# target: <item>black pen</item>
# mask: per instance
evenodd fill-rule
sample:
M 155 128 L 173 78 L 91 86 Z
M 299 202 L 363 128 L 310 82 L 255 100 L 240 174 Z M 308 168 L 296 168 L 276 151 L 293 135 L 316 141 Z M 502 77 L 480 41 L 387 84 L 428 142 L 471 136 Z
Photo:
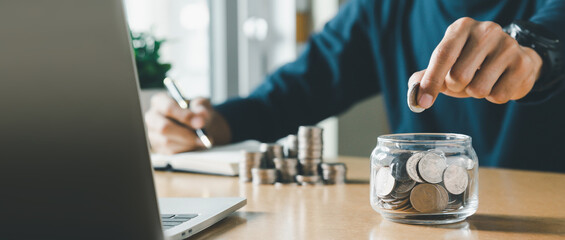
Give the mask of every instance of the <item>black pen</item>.
M 186 99 L 184 97 L 175 83 L 176 82 L 172 79 L 167 77 L 163 81 L 164 84 L 172 98 L 175 100 L 182 109 L 189 109 L 189 106 Z M 197 135 L 204 145 L 208 149 L 212 147 L 212 144 L 208 137 L 204 132 L 202 129 L 195 129 L 195 131 Z

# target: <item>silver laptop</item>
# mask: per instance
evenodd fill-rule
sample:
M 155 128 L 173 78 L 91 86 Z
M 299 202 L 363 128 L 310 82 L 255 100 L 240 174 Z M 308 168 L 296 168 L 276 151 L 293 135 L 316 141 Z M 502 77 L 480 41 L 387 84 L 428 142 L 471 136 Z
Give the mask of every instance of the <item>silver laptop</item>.
M 122 2 L 118 0 L 1 0 L 0 8 L 0 239 L 162 239 L 166 236 L 173 239 L 182 239 L 194 234 L 246 204 L 246 200 L 242 198 L 198 199 L 157 199 L 138 94 L 138 88 Z

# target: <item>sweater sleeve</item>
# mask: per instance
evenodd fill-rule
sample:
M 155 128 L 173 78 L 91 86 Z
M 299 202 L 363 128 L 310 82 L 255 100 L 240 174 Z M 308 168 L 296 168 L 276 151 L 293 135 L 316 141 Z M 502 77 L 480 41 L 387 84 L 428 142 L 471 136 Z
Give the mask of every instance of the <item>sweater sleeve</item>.
M 214 107 L 228 121 L 232 134 L 232 143 L 248 139 L 254 139 L 267 142 L 273 141 L 290 133 L 295 133 L 299 125 L 309 125 L 314 124 L 330 116 L 343 112 L 356 102 L 375 94 L 379 91 L 373 51 L 369 40 L 370 32 L 369 24 L 367 20 L 367 8 L 364 2 L 353 0 L 344 5 L 333 19 L 325 25 L 324 29 L 310 38 L 304 51 L 296 61 L 285 65 L 273 73 L 247 97 L 231 99 Z
M 556 35 L 559 39 L 561 43 L 561 53 L 562 59 L 565 59 L 565 8 L 565 1 L 561 0 L 546 0 L 543 4 L 529 20 L 534 23 L 538 24 Z M 540 92 L 531 92 L 524 98 L 519 100 L 518 102 L 528 104 L 540 104 L 550 99 L 557 94 L 562 94 L 565 90 L 565 77 L 562 77 L 560 82 L 556 84 L 556 86 L 548 90 Z

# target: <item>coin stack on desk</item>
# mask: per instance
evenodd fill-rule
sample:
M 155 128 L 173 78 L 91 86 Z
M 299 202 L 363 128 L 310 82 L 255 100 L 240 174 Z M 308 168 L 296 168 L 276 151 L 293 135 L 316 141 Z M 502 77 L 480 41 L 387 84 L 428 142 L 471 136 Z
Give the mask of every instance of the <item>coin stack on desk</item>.
M 298 164 L 298 160 L 295 158 L 275 158 L 274 160 L 275 166 L 278 171 L 278 177 L 277 182 L 284 183 L 290 183 L 295 182 L 295 178 L 298 172 L 297 169 Z
M 321 165 L 322 173 L 322 177 L 324 184 L 344 184 L 346 179 L 346 167 L 344 163 L 322 163 Z
M 449 211 L 458 209 L 465 204 L 466 195 L 468 194 L 469 176 L 466 170 L 472 170 L 469 166 L 455 162 L 450 162 L 440 153 L 432 151 L 414 153 L 408 152 L 401 153 L 392 160 L 390 166 L 381 167 L 373 178 L 376 182 L 374 191 L 377 197 L 378 203 L 383 209 L 409 212 L 414 211 L 425 213 L 438 213 L 444 211 Z
M 264 168 L 253 168 L 252 171 L 252 180 L 253 184 L 257 185 L 260 184 L 274 184 L 276 181 L 277 174 L 277 170 L 273 168 L 266 169 Z
M 283 146 L 279 144 L 272 144 L 262 143 L 260 146 L 260 152 L 262 153 L 262 157 L 259 166 L 251 169 L 252 181 L 255 184 L 274 184 L 277 179 L 277 169 L 275 168 L 274 159 L 280 158 L 281 160 L 283 157 Z
M 239 164 L 239 177 L 241 182 L 251 182 L 252 180 L 252 171 L 250 171 L 254 168 L 259 168 L 263 157 L 263 153 L 261 152 L 253 152 L 243 151 L 242 154 L 244 155 Z
M 318 166 L 322 163 L 323 147 L 323 128 L 312 126 L 300 126 L 298 132 L 298 157 L 300 164 L 300 174 L 297 178 L 297 181 L 301 184 L 317 184 L 320 180 Z
M 275 167 L 274 163 L 274 159 L 277 158 L 283 158 L 284 156 L 283 146 L 279 144 L 273 143 L 262 143 L 260 146 L 260 152 L 263 152 L 264 156 L 261 166 L 261 168 L 273 168 Z
M 262 143 L 260 146 L 260 152 L 245 152 L 245 157 L 240 163 L 240 178 L 242 182 L 247 182 L 251 181 L 255 184 L 272 184 L 276 182 L 282 184 L 294 183 L 297 182 L 302 185 L 323 184 L 341 184 L 345 183 L 346 166 L 342 163 L 322 163 L 323 141 L 323 129 L 315 126 L 301 126 L 298 131 L 298 135 L 290 135 L 285 138 L 282 145 Z

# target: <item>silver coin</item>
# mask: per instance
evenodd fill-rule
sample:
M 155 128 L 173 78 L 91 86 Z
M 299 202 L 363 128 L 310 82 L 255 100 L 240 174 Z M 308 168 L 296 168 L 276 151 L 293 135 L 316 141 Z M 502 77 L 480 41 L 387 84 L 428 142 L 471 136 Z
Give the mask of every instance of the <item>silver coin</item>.
M 422 180 L 418 174 L 418 164 L 421 159 L 426 153 L 427 152 L 418 152 L 411 156 L 408 160 L 406 164 L 406 169 L 408 174 L 410 178 L 416 182 L 421 183 L 425 182 Z
M 376 192 L 378 196 L 386 196 L 390 194 L 393 190 L 396 182 L 393 176 L 392 176 L 390 167 L 383 167 L 377 172 L 376 179 Z
M 411 190 L 416 184 L 416 182 L 411 180 L 404 182 L 398 182 L 394 190 L 397 193 L 405 193 L 411 191 Z
M 443 210 L 443 208 L 440 209 L 442 194 L 438 188 L 432 184 L 420 184 L 415 186 L 411 192 L 410 197 L 410 201 L 413 207 L 418 211 L 424 213 L 430 213 L 437 212 Z
M 411 188 L 409 191 L 403 192 L 398 192 L 394 191 L 389 195 L 395 199 L 402 199 L 406 198 L 410 196 L 410 192 Z
M 438 183 L 442 181 L 443 176 L 443 172 L 446 167 L 446 162 L 445 157 L 436 153 L 432 152 L 427 152 L 420 160 L 418 164 L 418 168 L 419 176 L 425 181 L 431 183 Z
M 468 185 L 469 178 L 466 169 L 460 166 L 454 165 L 449 165 L 445 170 L 443 175 L 443 179 L 445 187 L 451 194 L 459 195 L 465 191 Z
M 424 111 L 426 109 L 424 108 L 423 108 L 418 105 L 417 96 L 420 85 L 419 81 L 409 86 L 408 92 L 407 95 L 407 103 L 410 110 L 415 113 L 420 113 Z
M 436 187 L 438 190 L 440 194 L 440 197 L 438 201 L 438 210 L 441 211 L 445 209 L 448 205 L 449 201 L 449 196 L 448 192 L 443 186 L 435 184 L 434 187 Z

